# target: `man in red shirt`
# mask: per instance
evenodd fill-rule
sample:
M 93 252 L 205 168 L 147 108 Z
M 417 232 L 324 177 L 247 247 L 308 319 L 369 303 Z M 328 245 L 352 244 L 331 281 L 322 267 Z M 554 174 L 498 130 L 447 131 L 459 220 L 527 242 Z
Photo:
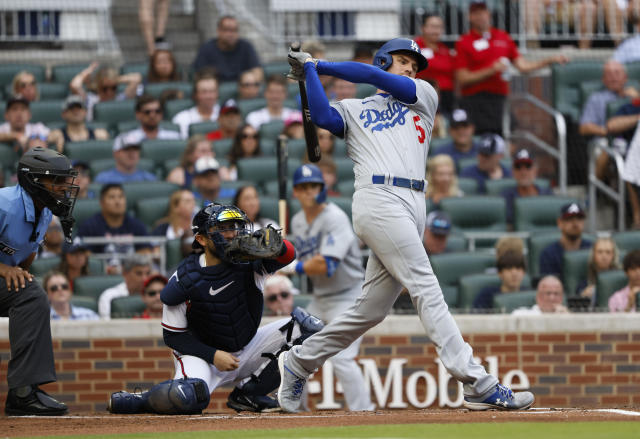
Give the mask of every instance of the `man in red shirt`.
M 444 24 L 442 18 L 436 14 L 428 13 L 423 16 L 421 35 L 414 39 L 420 48 L 422 53 L 429 62 L 429 68 L 423 70 L 416 75 L 416 77 L 424 80 L 431 80 L 436 82 L 440 91 L 439 113 L 450 115 L 455 107 L 454 82 L 454 58 L 450 49 L 445 44 L 440 41 L 442 35 L 444 31 Z
M 554 56 L 537 61 L 527 61 L 520 55 L 516 45 L 507 33 L 491 26 L 491 14 L 485 1 L 471 1 L 469 8 L 470 31 L 460 37 L 456 44 L 455 78 L 461 88 L 460 106 L 467 111 L 476 125 L 476 134 L 491 133 L 502 134 L 502 113 L 505 100 L 509 92 L 509 83 L 512 65 L 521 73 L 528 73 L 555 63 L 565 63 L 569 60 L 563 55 Z

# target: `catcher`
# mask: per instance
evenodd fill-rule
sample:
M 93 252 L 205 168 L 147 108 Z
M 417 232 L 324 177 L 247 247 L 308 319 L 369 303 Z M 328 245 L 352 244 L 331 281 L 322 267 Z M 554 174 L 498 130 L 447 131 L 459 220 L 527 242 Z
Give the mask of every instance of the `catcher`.
M 191 226 L 195 236 L 194 249 L 203 251 L 193 253 L 182 261 L 160 295 L 164 306 L 162 322 L 164 341 L 173 351 L 175 370 L 174 379 L 163 382 L 142 393 L 117 392 L 112 394 L 108 406 L 110 413 L 198 414 L 209 405 L 210 394 L 218 387 L 232 383 L 236 386 L 228 398 L 227 407 L 240 411 L 265 412 L 279 410 L 277 401 L 267 395 L 279 387 L 280 377 L 277 366 L 276 355 L 321 329 L 323 323 L 299 308 L 294 309 L 292 317 L 279 320 L 260 327 L 263 309 L 262 287 L 266 276 L 287 265 L 295 258 L 295 249 L 289 241 L 283 239 L 279 231 L 270 226 L 252 233 L 248 218 L 239 208 L 230 205 L 210 204 L 197 213 Z

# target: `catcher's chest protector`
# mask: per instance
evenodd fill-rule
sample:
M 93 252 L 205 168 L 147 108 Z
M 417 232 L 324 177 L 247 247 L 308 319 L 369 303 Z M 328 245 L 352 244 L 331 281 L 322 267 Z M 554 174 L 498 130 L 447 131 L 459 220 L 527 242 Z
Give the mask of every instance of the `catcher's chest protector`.
M 181 264 L 178 269 L 179 284 L 183 287 L 188 300 L 187 315 L 189 328 L 199 340 L 208 345 L 229 352 L 235 352 L 246 346 L 256 333 L 261 321 L 263 309 L 263 294 L 255 285 L 254 271 L 251 264 L 231 264 L 225 263 L 210 267 L 201 267 L 198 260 L 198 255 L 190 255 Z

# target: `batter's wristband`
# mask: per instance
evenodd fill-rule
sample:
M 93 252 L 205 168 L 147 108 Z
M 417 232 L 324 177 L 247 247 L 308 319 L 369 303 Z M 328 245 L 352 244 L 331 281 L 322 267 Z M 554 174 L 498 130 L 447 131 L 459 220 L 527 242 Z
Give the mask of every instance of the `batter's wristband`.
M 305 274 L 303 265 L 303 261 L 298 261 L 295 268 L 296 273 L 301 274 Z

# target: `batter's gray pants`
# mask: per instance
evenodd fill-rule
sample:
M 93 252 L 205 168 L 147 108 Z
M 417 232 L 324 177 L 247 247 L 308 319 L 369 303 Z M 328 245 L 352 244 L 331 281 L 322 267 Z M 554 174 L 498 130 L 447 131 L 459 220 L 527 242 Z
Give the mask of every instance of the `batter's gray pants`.
M 386 317 L 403 286 L 408 290 L 419 317 L 443 364 L 451 375 L 464 384 L 464 393 L 468 396 L 483 396 L 497 384 L 497 379 L 486 372 L 483 366 L 474 362 L 472 349 L 463 339 L 458 327 L 448 309 L 422 243 L 426 217 L 425 197 L 423 193 L 391 186 L 369 185 L 355 191 L 353 202 L 353 217 L 354 231 L 373 252 L 367 263 L 364 287 L 361 295 L 351 307 L 317 333 L 292 350 L 290 368 L 300 376 L 307 376 Z
M 10 389 L 27 385 L 41 384 L 56 381 L 50 325 L 50 306 L 45 292 L 35 280 L 27 283 L 25 288 L 9 291 L 4 278 L 0 278 L 0 317 L 9 317 L 9 337 L 11 348 L 11 356 L 8 366 L 7 382 Z

